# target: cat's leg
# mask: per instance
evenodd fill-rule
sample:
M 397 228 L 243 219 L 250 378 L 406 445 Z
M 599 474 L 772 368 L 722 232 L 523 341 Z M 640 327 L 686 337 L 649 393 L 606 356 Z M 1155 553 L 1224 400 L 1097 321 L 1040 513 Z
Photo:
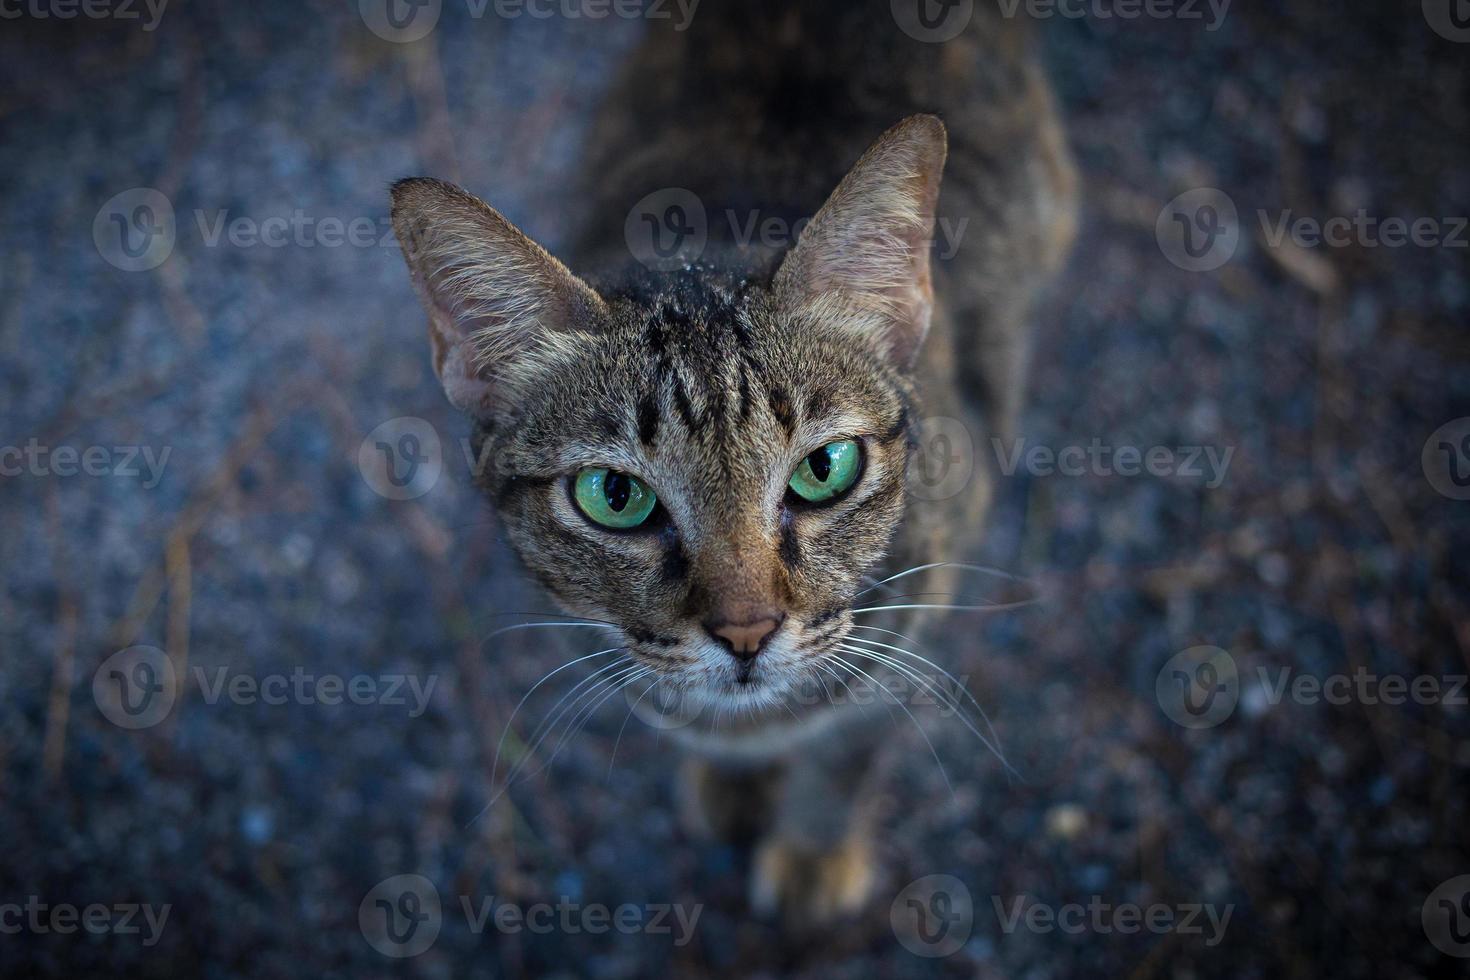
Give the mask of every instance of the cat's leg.
M 872 808 L 868 795 L 874 746 L 867 740 L 855 739 L 838 754 L 829 749 L 804 749 L 789 765 L 781 784 L 771 831 L 758 845 L 752 870 L 751 904 L 758 913 L 780 915 L 787 926 L 798 929 L 821 925 L 862 910 L 873 890 L 877 877 Z
M 739 767 L 720 764 L 696 755 L 688 755 L 681 766 L 677 791 L 679 816 L 685 829 L 694 837 L 733 843 L 747 843 L 757 838 L 769 826 L 774 799 L 781 776 L 781 766 Z

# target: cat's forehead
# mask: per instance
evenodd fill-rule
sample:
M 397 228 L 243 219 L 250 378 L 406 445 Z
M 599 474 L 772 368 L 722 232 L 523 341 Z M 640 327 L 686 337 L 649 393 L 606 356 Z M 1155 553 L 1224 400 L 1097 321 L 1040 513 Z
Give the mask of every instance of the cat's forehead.
M 567 364 L 526 407 L 526 435 L 572 452 L 592 446 L 606 447 L 610 461 L 660 459 L 661 467 L 702 467 L 711 453 L 719 453 L 727 464 L 759 463 L 784 455 L 830 433 L 845 435 L 898 423 L 905 398 L 879 360 L 852 340 L 814 325 L 787 322 L 760 287 L 734 288 L 715 286 L 695 291 L 684 289 L 613 301 L 608 322 L 587 339 L 575 363 Z

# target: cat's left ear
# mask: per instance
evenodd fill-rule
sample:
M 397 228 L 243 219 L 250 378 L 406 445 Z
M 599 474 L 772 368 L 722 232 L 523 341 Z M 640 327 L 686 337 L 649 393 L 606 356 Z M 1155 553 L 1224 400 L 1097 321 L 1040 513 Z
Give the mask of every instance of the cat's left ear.
M 933 302 L 930 247 L 941 178 L 947 151 L 946 127 L 935 115 L 918 115 L 907 118 L 882 135 L 866 152 L 803 231 L 799 242 L 785 259 L 773 282 L 778 301 L 785 314 L 833 322 L 875 341 L 897 367 L 911 368 L 929 326 Z

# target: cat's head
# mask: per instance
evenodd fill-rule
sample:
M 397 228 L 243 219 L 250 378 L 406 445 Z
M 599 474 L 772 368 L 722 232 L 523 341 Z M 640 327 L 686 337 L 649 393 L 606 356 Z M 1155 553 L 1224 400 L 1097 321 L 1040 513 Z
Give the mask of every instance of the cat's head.
M 686 269 L 627 290 L 597 292 L 484 203 L 451 185 L 430 179 L 403 180 L 393 187 L 393 224 L 428 314 L 433 363 L 451 401 L 481 423 L 485 485 L 523 562 L 568 611 L 619 625 L 633 658 L 686 691 L 729 706 L 761 706 L 815 674 L 817 661 L 845 637 L 865 574 L 883 558 L 903 514 L 912 399 L 910 372 L 929 323 L 932 297 L 928 246 L 946 149 L 944 126 L 933 116 L 915 116 L 884 134 L 837 187 L 768 281 L 735 284 L 712 270 Z

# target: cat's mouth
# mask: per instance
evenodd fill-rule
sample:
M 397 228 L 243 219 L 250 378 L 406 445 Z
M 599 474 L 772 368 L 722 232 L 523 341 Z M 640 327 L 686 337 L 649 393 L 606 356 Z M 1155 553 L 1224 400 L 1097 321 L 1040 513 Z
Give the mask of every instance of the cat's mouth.
M 811 704 L 826 704 L 823 668 L 828 653 L 845 633 L 841 613 L 822 615 L 819 632 L 788 620 L 758 655 L 741 657 L 693 631 L 680 638 L 658 636 L 655 642 L 648 642 L 651 634 L 642 630 L 628 630 L 630 651 L 658 679 L 661 686 L 677 692 L 677 700 L 697 711 L 745 713 L 809 703 L 802 695 L 809 693 Z

